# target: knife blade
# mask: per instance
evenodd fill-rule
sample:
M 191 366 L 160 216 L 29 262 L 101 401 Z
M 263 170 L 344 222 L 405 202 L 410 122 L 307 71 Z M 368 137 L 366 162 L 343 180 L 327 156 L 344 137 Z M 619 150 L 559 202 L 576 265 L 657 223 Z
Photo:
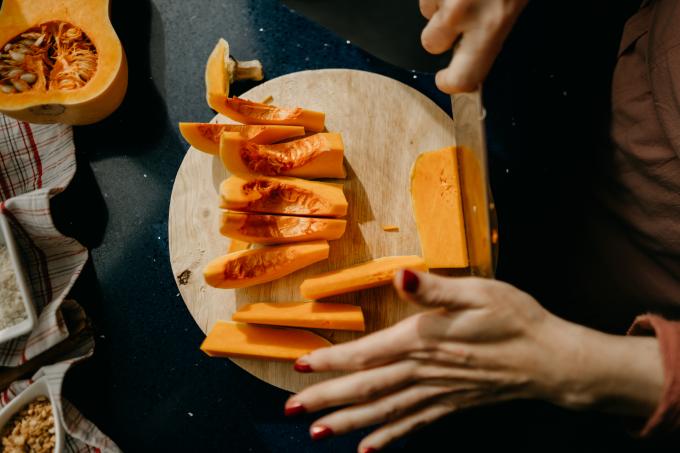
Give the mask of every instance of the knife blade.
M 462 192 L 462 202 L 470 269 L 472 275 L 490 278 L 494 277 L 497 252 L 497 233 L 495 207 L 492 200 L 489 182 L 487 162 L 487 152 L 484 128 L 484 118 L 485 114 L 481 98 L 481 92 L 479 90 L 469 93 L 458 93 L 451 96 L 455 135 Z

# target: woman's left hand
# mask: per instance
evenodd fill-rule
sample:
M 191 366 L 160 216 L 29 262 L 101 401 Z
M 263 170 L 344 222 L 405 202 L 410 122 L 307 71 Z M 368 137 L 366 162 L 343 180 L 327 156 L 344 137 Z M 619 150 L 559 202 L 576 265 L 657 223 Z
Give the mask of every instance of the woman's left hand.
M 402 297 L 433 309 L 412 316 L 391 327 L 354 341 L 317 350 L 297 360 L 295 367 L 300 372 L 357 371 L 351 374 L 314 385 L 291 397 L 286 404 L 286 415 L 292 415 L 337 406 L 348 406 L 316 420 L 310 428 L 311 438 L 318 439 L 377 424 L 384 424 L 361 441 L 358 452 L 375 451 L 413 430 L 454 411 L 516 398 L 540 398 L 570 408 L 589 407 L 629 388 L 633 395 L 622 412 L 646 416 L 652 412 L 660 396 L 663 377 L 656 339 L 650 338 L 630 338 L 608 335 L 567 322 L 547 312 L 529 295 L 505 283 L 475 278 L 448 278 L 405 270 L 395 276 L 395 286 Z M 651 357 L 638 367 L 627 362 L 628 383 L 616 381 L 611 375 L 612 360 L 629 361 L 632 353 Z M 623 344 L 620 340 L 641 340 L 634 343 Z M 646 381 L 645 373 L 654 377 Z

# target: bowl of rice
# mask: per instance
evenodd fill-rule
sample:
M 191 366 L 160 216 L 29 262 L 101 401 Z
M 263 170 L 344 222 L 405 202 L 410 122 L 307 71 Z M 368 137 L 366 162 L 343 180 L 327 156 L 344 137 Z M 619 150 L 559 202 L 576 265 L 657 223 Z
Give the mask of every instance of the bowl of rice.
M 14 237 L 12 229 L 4 215 L 0 214 L 0 340 L 1 344 L 31 332 L 35 326 L 37 318 L 34 305 L 31 300 L 31 295 L 19 248 Z

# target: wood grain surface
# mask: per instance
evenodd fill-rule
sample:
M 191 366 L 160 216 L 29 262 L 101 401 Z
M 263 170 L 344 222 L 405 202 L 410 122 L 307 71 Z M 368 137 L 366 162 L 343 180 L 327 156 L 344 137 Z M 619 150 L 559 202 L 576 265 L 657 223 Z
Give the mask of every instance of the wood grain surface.
M 452 119 L 427 97 L 398 81 L 368 72 L 340 69 L 326 69 L 289 74 L 266 82 L 243 94 L 243 98 L 260 101 L 272 95 L 275 106 L 297 106 L 326 112 L 327 131 L 343 133 L 348 178 L 344 182 L 344 190 L 349 203 L 347 232 L 340 240 L 332 241 L 328 260 L 311 266 L 275 282 L 238 290 L 215 289 L 206 285 L 202 277 L 202 267 L 212 259 L 227 252 L 231 240 L 220 235 L 218 225 L 220 215 L 218 189 L 220 182 L 228 176 L 218 158 L 190 147 L 178 171 L 172 192 L 169 215 L 169 244 L 172 267 L 182 298 L 197 324 L 206 333 L 219 318 L 229 320 L 235 309 L 247 303 L 300 300 L 299 284 L 308 276 L 388 255 L 417 255 L 421 253 L 410 201 L 409 182 L 411 165 L 419 153 L 455 144 Z M 392 287 L 384 287 L 329 299 L 328 301 L 357 304 L 363 308 L 368 333 L 391 325 L 415 311 L 415 307 L 399 299 Z M 299 374 L 292 370 L 292 363 L 234 358 L 235 363 L 255 376 L 277 387 L 295 392 L 308 385 L 329 378 L 332 374 Z M 335 344 L 357 338 L 362 333 L 316 330 Z M 398 226 L 398 232 L 384 232 L 383 225 Z M 216 115 L 215 122 L 231 122 L 223 116 Z

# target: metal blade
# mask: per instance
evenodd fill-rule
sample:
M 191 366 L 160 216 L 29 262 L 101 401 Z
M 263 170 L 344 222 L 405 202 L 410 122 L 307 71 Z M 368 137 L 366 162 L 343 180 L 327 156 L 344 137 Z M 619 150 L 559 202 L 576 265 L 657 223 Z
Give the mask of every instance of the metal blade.
M 495 209 L 492 201 L 488 176 L 487 155 L 484 127 L 484 111 L 480 91 L 456 94 L 451 96 L 457 151 L 462 189 L 462 201 L 470 268 L 472 275 L 493 278 L 495 269 L 495 261 L 497 238 Z

